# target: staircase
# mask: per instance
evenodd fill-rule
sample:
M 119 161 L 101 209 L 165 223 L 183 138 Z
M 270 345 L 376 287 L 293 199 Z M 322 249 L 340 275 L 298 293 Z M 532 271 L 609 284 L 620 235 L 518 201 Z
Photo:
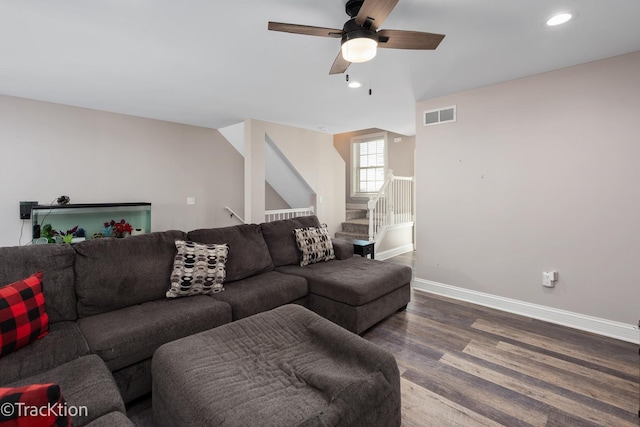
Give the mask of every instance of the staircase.
M 346 221 L 342 223 L 342 232 L 336 232 L 335 237 L 341 239 L 350 239 L 369 240 L 369 221 L 367 218 L 367 209 L 348 209 L 346 212 Z
M 346 211 L 346 221 L 342 223 L 342 231 L 336 233 L 335 238 L 366 240 L 375 242 L 376 258 L 383 259 L 413 250 L 414 246 L 413 228 L 414 224 L 414 192 L 413 177 L 395 177 L 393 171 L 389 170 L 386 178 L 378 193 L 370 195 L 367 205 L 367 209 L 358 210 L 354 209 Z

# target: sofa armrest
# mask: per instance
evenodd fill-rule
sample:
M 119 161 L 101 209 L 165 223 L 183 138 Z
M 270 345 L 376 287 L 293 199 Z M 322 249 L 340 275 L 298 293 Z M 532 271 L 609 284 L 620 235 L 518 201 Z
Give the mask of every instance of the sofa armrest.
M 350 258 L 354 256 L 354 248 L 353 244 L 347 241 L 339 239 L 332 238 L 332 242 L 336 258 L 336 259 L 341 260 Z

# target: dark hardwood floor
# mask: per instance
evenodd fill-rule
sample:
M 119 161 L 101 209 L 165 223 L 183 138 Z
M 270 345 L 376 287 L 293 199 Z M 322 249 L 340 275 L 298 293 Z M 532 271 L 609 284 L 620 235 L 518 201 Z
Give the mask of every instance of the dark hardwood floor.
M 640 375 L 638 345 L 617 340 L 414 290 L 407 310 L 392 316 L 365 333 L 363 337 L 385 348 L 395 355 L 401 374 L 403 426 L 639 426 Z M 413 254 L 409 253 L 388 261 L 414 266 Z
M 639 358 L 637 345 L 418 291 L 413 291 L 412 300 L 406 311 L 395 314 L 367 331 L 362 337 L 387 349 L 395 355 L 401 372 L 402 426 L 466 427 L 481 426 L 544 426 L 555 427 L 578 426 L 639 426 Z M 153 427 L 150 399 L 143 399 L 130 407 L 128 413 L 137 427 Z M 415 268 L 415 257 L 412 252 L 388 260 Z

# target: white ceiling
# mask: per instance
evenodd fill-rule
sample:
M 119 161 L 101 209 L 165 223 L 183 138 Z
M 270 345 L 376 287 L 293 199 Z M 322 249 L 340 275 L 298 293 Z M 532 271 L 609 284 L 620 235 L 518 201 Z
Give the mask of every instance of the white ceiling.
M 376 127 L 408 135 L 415 134 L 414 102 L 485 85 L 640 50 L 640 0 L 401 0 L 381 28 L 436 32 L 447 36 L 436 51 L 411 51 L 380 49 L 377 57 L 368 63 L 352 65 L 348 71 L 350 78 L 364 82 L 362 89 L 347 89 L 344 76 L 327 74 L 338 51 L 340 40 L 267 31 L 267 21 L 273 21 L 338 28 L 348 19 L 341 0 L 0 0 L 0 94 L 16 96 L 201 126 L 220 128 L 252 118 L 333 133 Z M 554 12 L 570 10 L 577 17 L 562 27 L 550 28 L 543 23 Z M 367 95 L 370 85 L 374 95 Z

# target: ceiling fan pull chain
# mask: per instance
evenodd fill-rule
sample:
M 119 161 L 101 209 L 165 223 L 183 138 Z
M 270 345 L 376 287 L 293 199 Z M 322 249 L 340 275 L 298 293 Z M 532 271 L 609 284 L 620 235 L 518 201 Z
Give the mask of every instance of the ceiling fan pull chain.
M 347 83 L 349 80 L 349 76 L 350 75 L 346 74 L 346 79 Z

